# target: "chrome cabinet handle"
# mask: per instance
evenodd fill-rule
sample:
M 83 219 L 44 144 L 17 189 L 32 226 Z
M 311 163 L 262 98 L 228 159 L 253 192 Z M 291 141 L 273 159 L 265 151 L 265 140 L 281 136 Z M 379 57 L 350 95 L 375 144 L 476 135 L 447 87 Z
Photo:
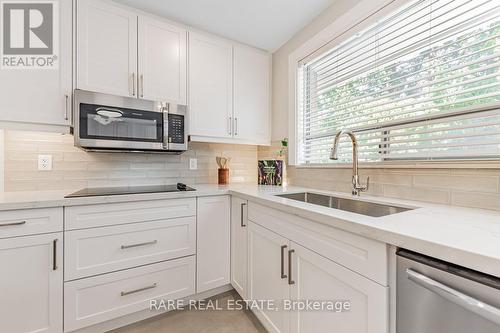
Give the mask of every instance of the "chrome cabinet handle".
M 232 133 L 232 117 L 228 117 L 228 134 L 231 135 Z
M 53 251 L 53 268 L 52 266 L 53 271 L 57 270 L 58 269 L 57 262 L 57 243 L 58 239 L 54 239 L 52 243 Z
M 142 73 L 140 76 L 140 85 L 141 93 L 141 97 L 144 97 L 144 76 Z
M 122 296 L 124 296 L 136 293 L 147 290 L 151 289 L 156 288 L 158 284 L 157 283 L 153 283 L 152 285 L 137 289 L 129 291 L 123 291 L 119 294 Z
M 155 244 L 159 241 L 156 240 L 152 240 L 154 241 L 140 243 L 127 245 L 123 245 L 122 244 L 121 249 L 125 249 L 137 247 L 151 245 Z
M 68 110 L 69 110 L 68 106 L 69 96 L 68 94 L 65 94 L 65 108 L 64 119 L 67 120 L 69 119 L 69 114 Z
M 287 247 L 287 245 L 282 245 L 281 248 L 281 279 L 286 279 L 287 277 L 286 273 L 285 275 L 284 258 L 285 254 L 284 251 Z
M 13 226 L 22 225 L 26 224 L 26 221 L 20 221 L 18 222 L 11 222 L 0 224 L 0 227 L 9 226 Z
M 497 324 L 500 325 L 500 309 L 485 303 L 450 287 L 408 268 L 406 271 L 408 279 L 412 281 L 426 289 L 463 308 Z
M 234 127 L 235 125 L 234 135 L 237 136 L 238 134 L 238 118 L 236 116 L 234 119 L 235 123 Z
M 132 96 L 135 96 L 136 92 L 136 85 L 135 72 L 133 72 L 132 75 Z
M 291 285 L 295 284 L 295 281 L 292 280 L 292 255 L 294 252 L 294 250 L 292 249 L 288 251 L 288 284 Z
M 241 203 L 241 227 L 246 227 L 246 224 L 244 224 L 244 207 L 248 204 L 244 203 Z

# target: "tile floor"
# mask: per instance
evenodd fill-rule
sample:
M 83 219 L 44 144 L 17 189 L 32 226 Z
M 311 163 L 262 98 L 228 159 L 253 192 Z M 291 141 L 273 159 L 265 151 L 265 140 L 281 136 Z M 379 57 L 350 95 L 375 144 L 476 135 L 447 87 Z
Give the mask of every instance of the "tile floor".
M 232 310 L 227 310 L 227 301 L 231 299 L 237 299 L 240 297 L 233 291 L 221 295 L 214 298 L 223 310 L 208 310 L 204 311 L 196 310 L 184 310 L 174 311 L 145 320 L 125 327 L 108 332 L 109 333 L 232 333 L 236 332 L 241 333 L 266 333 L 266 331 L 253 314 L 249 311 L 240 310 L 236 311 Z

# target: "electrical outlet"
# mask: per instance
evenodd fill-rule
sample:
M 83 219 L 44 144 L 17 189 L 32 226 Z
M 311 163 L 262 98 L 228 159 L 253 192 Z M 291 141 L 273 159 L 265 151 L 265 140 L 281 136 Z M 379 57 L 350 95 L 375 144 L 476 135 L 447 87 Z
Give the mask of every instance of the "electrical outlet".
M 195 158 L 190 158 L 189 161 L 189 169 L 192 170 L 197 170 L 197 159 Z
M 38 170 L 43 171 L 48 171 L 52 170 L 52 155 L 38 155 Z

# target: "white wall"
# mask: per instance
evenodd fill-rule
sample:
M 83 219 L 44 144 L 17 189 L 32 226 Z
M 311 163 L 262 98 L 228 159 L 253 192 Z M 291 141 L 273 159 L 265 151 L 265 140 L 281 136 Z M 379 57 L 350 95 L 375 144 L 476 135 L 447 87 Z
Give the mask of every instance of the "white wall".
M 273 75 L 272 98 L 272 141 L 279 140 L 288 136 L 288 87 L 289 83 L 288 78 L 288 56 L 306 41 L 324 29 L 341 16 L 360 2 L 362 0 L 337 0 L 335 3 L 294 36 L 285 44 L 273 54 Z

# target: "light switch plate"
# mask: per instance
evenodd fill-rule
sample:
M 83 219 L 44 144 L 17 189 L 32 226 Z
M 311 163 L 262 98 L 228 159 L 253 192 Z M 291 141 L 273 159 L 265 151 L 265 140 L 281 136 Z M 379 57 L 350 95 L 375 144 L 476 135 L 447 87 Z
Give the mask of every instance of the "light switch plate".
M 38 170 L 43 171 L 48 171 L 52 170 L 52 155 L 38 155 Z
M 189 161 L 189 169 L 192 170 L 197 170 L 197 159 L 195 158 L 190 158 Z

